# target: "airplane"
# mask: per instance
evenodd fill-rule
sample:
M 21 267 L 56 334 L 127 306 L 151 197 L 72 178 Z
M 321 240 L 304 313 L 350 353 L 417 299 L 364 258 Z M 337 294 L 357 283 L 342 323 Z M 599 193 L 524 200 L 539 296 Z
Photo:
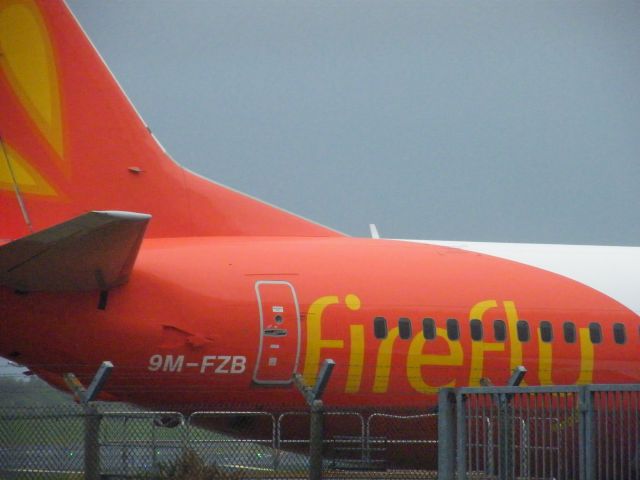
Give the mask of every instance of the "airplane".
M 637 294 L 640 248 L 620 247 L 516 244 L 353 238 L 206 179 L 175 163 L 144 123 L 64 2 L 37 0 L 0 0 L 0 355 L 25 366 L 54 386 L 66 390 L 62 374 L 72 371 L 87 384 L 102 361 L 110 360 L 115 366 L 102 398 L 130 402 L 146 407 L 208 404 L 221 408 L 287 410 L 305 405 L 291 379 L 298 372 L 312 386 L 323 360 L 332 359 L 337 363 L 324 397 L 327 405 L 349 408 L 366 407 L 428 408 L 436 405 L 438 391 L 444 387 L 477 386 L 486 381 L 503 386 L 516 366 L 525 365 L 527 385 L 639 383 L 640 298 Z

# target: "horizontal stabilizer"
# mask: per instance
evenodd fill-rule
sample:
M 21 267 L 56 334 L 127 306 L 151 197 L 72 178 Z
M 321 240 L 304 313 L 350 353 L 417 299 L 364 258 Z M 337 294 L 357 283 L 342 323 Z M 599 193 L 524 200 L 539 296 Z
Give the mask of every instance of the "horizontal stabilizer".
M 26 292 L 37 291 L 78 291 L 105 290 L 127 282 L 138 252 L 146 228 L 151 216 L 146 214 L 116 211 L 93 211 L 52 227 L 24 237 L 0 247 L 0 285 Z

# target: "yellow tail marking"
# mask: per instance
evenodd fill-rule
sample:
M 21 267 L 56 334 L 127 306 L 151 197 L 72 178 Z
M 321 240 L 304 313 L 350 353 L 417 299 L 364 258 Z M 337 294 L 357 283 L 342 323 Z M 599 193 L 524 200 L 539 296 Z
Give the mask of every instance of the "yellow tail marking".
M 0 150 L 0 190 L 5 190 L 14 191 L 13 177 L 14 177 L 22 193 L 33 194 L 45 196 L 57 196 L 55 189 L 13 149 L 5 143 L 4 150 Z M 5 154 L 5 150 L 8 155 L 11 163 L 11 169 L 10 171 Z
M 63 154 L 62 126 L 59 87 L 53 52 L 46 27 L 35 3 L 31 0 L 5 0 L 0 6 L 0 68 L 5 74 L 19 101 L 42 134 L 61 159 Z

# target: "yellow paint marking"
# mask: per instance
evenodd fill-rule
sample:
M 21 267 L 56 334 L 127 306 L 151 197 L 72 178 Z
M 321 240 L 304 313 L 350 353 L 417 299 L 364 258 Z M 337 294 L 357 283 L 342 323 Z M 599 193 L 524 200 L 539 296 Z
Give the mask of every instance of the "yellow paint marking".
M 33 0 L 4 0 L 0 6 L 0 68 L 6 76 L 20 102 L 43 135 L 61 159 L 63 153 L 62 126 L 59 87 L 53 52 L 46 27 Z
M 472 341 L 471 363 L 469 377 L 469 386 L 478 386 L 483 375 L 484 371 L 484 356 L 485 352 L 497 352 L 504 351 L 505 347 L 504 342 L 487 342 L 480 340 L 478 341 Z M 497 302 L 494 300 L 487 300 L 478 303 L 471 308 L 468 320 L 477 319 L 482 322 L 484 316 L 487 311 L 497 307 Z
M 336 339 L 322 339 L 322 318 L 324 310 L 328 307 L 339 303 L 338 297 L 333 295 L 318 298 L 309 308 L 307 315 L 307 341 L 305 361 L 303 375 L 305 383 L 309 386 L 314 385 L 319 367 L 321 350 L 327 348 L 342 349 L 345 341 Z
M 440 366 L 459 366 L 463 365 L 463 350 L 460 341 L 450 340 L 444 328 L 436 328 L 436 338 L 440 338 L 448 344 L 449 350 L 449 354 L 424 354 L 423 349 L 426 342 L 422 334 L 416 335 L 410 344 L 407 360 L 406 373 L 410 384 L 418 393 L 437 393 L 440 387 L 455 387 L 455 379 L 443 385 L 436 386 L 428 384 L 424 381 L 421 370 L 423 366 L 427 365 Z
M 399 328 L 396 327 L 389 330 L 388 335 L 384 340 L 380 342 L 377 359 L 374 383 L 373 392 L 378 393 L 385 393 L 388 389 L 389 379 L 391 370 L 393 346 L 395 341 L 399 335 Z
M 10 146 L 5 143 L 5 150 L 9 157 L 12 173 L 10 170 L 4 152 L 0 150 L 0 190 L 5 190 L 14 191 L 12 172 L 19 186 L 21 193 L 48 196 L 56 196 L 57 193 L 53 187 L 14 150 Z
M 517 324 L 519 317 L 514 301 L 504 301 L 503 304 L 507 319 L 509 333 L 509 337 L 511 349 L 510 358 L 510 371 L 513 372 L 513 370 L 519 366 L 523 366 L 523 359 L 522 344 L 519 339 L 517 333 Z M 526 386 L 524 379 L 521 383 L 522 386 Z
M 351 310 L 355 311 L 360 309 L 361 305 L 361 301 L 358 296 L 357 296 L 353 294 L 348 294 L 345 298 L 345 303 L 347 307 Z
M 345 393 L 355 393 L 360 390 L 364 365 L 364 325 L 351 325 L 350 328 L 351 348 L 350 349 L 349 364 L 347 376 L 347 381 L 345 389 Z
M 551 342 L 543 342 L 540 327 L 537 331 L 539 357 L 538 360 L 538 373 L 540 385 L 553 385 L 552 376 L 552 347 Z
M 589 384 L 593 382 L 594 354 L 594 347 L 591 341 L 588 328 L 578 328 L 580 347 L 580 357 L 579 374 L 575 384 L 580 385 Z M 552 344 L 542 341 L 540 332 L 538 328 L 539 356 L 539 369 L 538 367 L 540 385 L 554 385 L 552 377 L 553 359 Z
M 580 359 L 580 374 L 575 384 L 584 385 L 593 383 L 594 353 L 594 347 L 590 337 L 589 330 L 588 328 L 579 328 L 579 335 L 581 352 Z
M 365 350 L 364 333 L 364 325 L 350 325 L 350 349 L 349 364 L 345 392 L 350 393 L 354 393 L 360 390 L 364 365 L 364 354 Z M 349 293 L 345 298 L 345 303 L 348 308 L 353 311 L 358 311 L 361 307 L 361 302 L 358 296 Z

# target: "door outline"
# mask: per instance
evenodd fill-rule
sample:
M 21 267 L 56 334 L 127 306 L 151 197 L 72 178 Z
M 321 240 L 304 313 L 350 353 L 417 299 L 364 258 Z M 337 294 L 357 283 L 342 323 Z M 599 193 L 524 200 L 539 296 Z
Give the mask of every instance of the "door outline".
M 264 385 L 289 385 L 294 379 L 282 380 L 262 380 L 257 377 L 262 360 L 264 341 L 264 335 L 265 321 L 261 295 L 260 294 L 260 286 L 265 284 L 276 285 L 284 285 L 288 286 L 291 292 L 293 303 L 295 307 L 297 336 L 295 359 L 291 375 L 297 372 L 298 368 L 301 346 L 301 323 L 299 305 L 295 289 L 291 283 L 286 281 L 280 281 L 260 280 L 255 283 L 255 290 L 258 303 L 260 319 L 260 333 L 258 353 L 252 379 L 254 383 Z

